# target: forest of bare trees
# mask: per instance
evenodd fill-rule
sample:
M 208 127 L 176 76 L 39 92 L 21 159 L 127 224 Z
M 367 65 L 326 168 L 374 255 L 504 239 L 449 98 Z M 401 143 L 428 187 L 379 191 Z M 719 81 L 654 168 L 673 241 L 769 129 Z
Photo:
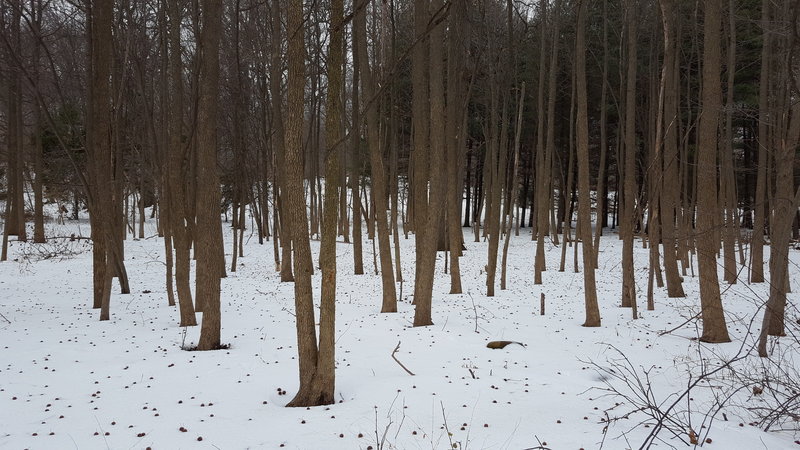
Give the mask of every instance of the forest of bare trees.
M 9 242 L 50 240 L 44 226 L 50 210 L 61 220 L 91 219 L 93 305 L 102 321 L 114 316 L 116 292 L 128 293 L 137 273 L 126 270 L 125 240 L 146 238 L 144 223 L 153 219 L 164 245 L 166 297 L 182 327 L 201 326 L 197 350 L 224 350 L 221 282 L 242 263 L 248 230 L 275 263 L 260 270 L 293 285 L 300 384 L 289 406 L 335 404 L 337 282 L 343 274 L 337 242 L 348 244 L 354 274 L 381 279 L 373 310 L 395 314 L 404 293 L 414 304 L 413 327 L 434 324 L 439 293 L 462 294 L 464 261 L 481 261 L 480 295 L 491 296 L 518 283 L 547 288 L 552 271 L 573 271 L 582 277 L 583 327 L 603 327 L 598 298 L 598 256 L 609 239 L 619 239 L 621 290 L 613 300 L 635 320 L 645 310 L 659 309 L 655 293 L 662 290 L 671 298 L 686 297 L 684 284 L 697 277 L 700 342 L 730 342 L 723 292 L 731 284 L 769 283 L 754 333 L 759 336 L 758 354 L 768 357 L 770 337 L 785 336 L 791 289 L 789 253 L 800 235 L 800 3 L 794 0 L 529 0 L 227 0 L 2 0 L 0 7 L 0 137 L 3 213 L 2 259 L 7 260 Z M 506 275 L 511 236 L 527 236 L 535 242 L 525 281 Z M 449 289 L 437 293 L 433 282 L 436 271 L 449 273 Z M 414 239 L 414 260 L 401 260 L 400 241 Z M 487 242 L 485 255 L 464 251 L 467 240 Z M 648 248 L 648 264 L 635 266 L 634 247 Z M 559 247 L 560 261 L 544 251 L 549 245 Z M 413 279 L 403 279 L 402 266 L 412 267 Z M 634 280 L 638 272 L 646 272 L 646 286 Z M 315 271 L 321 272 L 321 290 L 313 285 Z M 318 259 L 311 250 L 313 241 L 321 243 Z

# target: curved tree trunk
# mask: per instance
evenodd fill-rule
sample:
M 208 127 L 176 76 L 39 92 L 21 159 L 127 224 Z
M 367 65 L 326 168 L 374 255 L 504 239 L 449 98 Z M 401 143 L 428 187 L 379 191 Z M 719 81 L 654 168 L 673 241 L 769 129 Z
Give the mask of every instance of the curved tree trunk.
M 380 141 L 380 129 L 377 104 L 372 98 L 374 94 L 374 74 L 370 66 L 366 38 L 366 14 L 365 7 L 356 12 L 354 25 L 355 29 L 356 50 L 359 56 L 360 72 L 362 79 L 362 91 L 369 102 L 364 112 L 366 119 L 367 144 L 369 148 L 371 168 L 372 196 L 374 204 L 372 209 L 377 227 L 377 235 L 380 259 L 380 268 L 382 283 L 382 301 L 381 312 L 397 312 L 397 303 L 392 262 L 391 247 L 389 239 L 389 226 L 387 216 L 387 197 L 385 175 L 385 168 Z
M 183 128 L 183 71 L 181 37 L 181 23 L 183 14 L 179 6 L 180 2 L 170 2 L 168 6 L 169 26 L 169 74 L 171 86 L 167 107 L 169 112 L 167 123 L 169 136 L 167 169 L 168 187 L 166 194 L 169 211 L 167 215 L 168 222 L 165 226 L 170 228 L 175 251 L 175 281 L 180 312 L 180 326 L 193 326 L 197 324 L 190 285 L 190 248 L 191 244 L 185 218 L 187 213 L 185 209 L 186 195 L 186 181 L 188 177 L 188 147 L 182 142 Z
M 314 308 L 311 282 L 312 264 L 303 181 L 303 129 L 304 125 L 305 53 L 303 15 L 303 0 L 289 0 L 287 33 L 289 37 L 288 52 L 287 119 L 285 165 L 287 228 L 291 233 L 294 252 L 294 285 L 300 385 L 297 394 L 287 405 L 291 407 L 310 406 L 331 402 L 333 392 L 322 391 L 318 382 L 319 352 L 317 345 Z
M 325 154 L 325 184 L 321 247 L 320 248 L 320 266 L 322 274 L 322 282 L 320 316 L 320 336 L 319 347 L 312 399 L 316 405 L 334 403 L 335 381 L 335 306 L 337 277 L 336 260 L 336 243 L 339 194 L 341 131 L 341 121 L 342 113 L 343 21 L 344 9 L 342 0 L 333 0 L 331 4 L 330 35 L 329 51 L 327 65 L 328 86 L 325 123 L 326 141 L 330 147 Z

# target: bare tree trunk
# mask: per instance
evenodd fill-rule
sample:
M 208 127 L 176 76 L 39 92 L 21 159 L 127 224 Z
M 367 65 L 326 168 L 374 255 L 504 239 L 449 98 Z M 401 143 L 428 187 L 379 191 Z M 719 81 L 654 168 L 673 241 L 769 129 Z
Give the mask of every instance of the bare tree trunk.
M 164 38 L 160 40 L 158 49 L 161 56 L 159 66 L 160 70 L 158 92 L 159 99 L 160 121 L 167 126 L 160 126 L 156 131 L 155 120 L 151 112 L 150 120 L 147 121 L 149 133 L 157 158 L 152 167 L 156 173 L 154 177 L 157 182 L 158 188 L 157 202 L 168 202 L 171 194 L 171 188 L 169 182 L 170 135 L 168 106 L 170 102 L 169 94 L 170 90 L 169 29 L 167 5 L 162 2 L 157 11 L 158 29 Z M 166 268 L 165 273 L 165 286 L 167 293 L 168 306 L 176 306 L 176 299 L 174 285 L 174 271 L 175 265 L 173 249 L 174 242 L 170 218 L 171 207 L 163 209 L 159 219 L 159 227 L 163 232 Z M 141 230 L 143 233 L 144 211 L 144 175 L 140 174 L 140 192 L 139 201 Z
M 427 178 L 430 182 L 430 195 L 424 222 L 417 215 L 417 224 L 424 223 L 424 232 L 416 228 L 417 239 L 422 238 L 421 257 L 417 262 L 422 264 L 418 269 L 415 280 L 414 299 L 416 305 L 415 310 L 414 326 L 432 325 L 431 310 L 433 283 L 440 226 L 443 222 L 446 190 L 446 177 L 440 175 L 445 171 L 444 164 L 446 153 L 446 120 L 444 78 L 444 51 L 445 25 L 440 23 L 432 27 L 427 43 L 429 47 L 429 74 L 428 79 L 430 131 L 428 148 L 429 164 Z M 445 5 L 444 0 L 431 0 L 428 15 L 433 21 L 442 12 Z
M 288 98 L 286 138 L 286 171 L 287 225 L 286 230 L 290 231 L 294 249 L 294 285 L 300 385 L 297 394 L 286 406 L 308 406 L 317 405 L 324 401 L 331 401 L 333 392 L 321 392 L 317 381 L 319 353 L 317 345 L 314 311 L 311 283 L 312 265 L 303 181 L 303 129 L 304 123 L 305 57 L 303 11 L 303 0 L 289 0 L 287 34 L 289 38 L 288 51 Z
M 145 188 L 144 175 L 142 174 L 139 178 L 139 199 L 138 204 L 132 206 L 132 217 L 134 214 L 134 212 L 137 206 L 139 210 L 138 223 L 138 236 L 140 240 L 145 238 L 144 224 L 145 226 L 145 213 L 144 192 Z M 132 220 L 132 228 L 134 225 L 135 220 Z
M 594 256 L 594 267 L 598 269 L 599 259 L 599 248 L 603 227 L 606 221 L 606 189 L 606 179 L 607 175 L 606 171 L 608 147 L 607 128 L 607 120 L 608 62 L 609 59 L 608 40 L 607 0 L 603 0 L 603 55 L 601 99 L 600 110 L 600 160 L 598 172 L 596 191 L 597 198 L 596 209 L 596 227 L 593 246 Z
M 562 175 L 561 180 L 562 184 L 559 197 L 562 199 L 563 211 L 559 211 L 563 216 L 561 223 L 563 242 L 559 268 L 559 272 L 564 272 L 565 270 L 567 247 L 573 245 L 571 234 L 573 209 L 572 204 L 572 198 L 574 178 L 575 152 L 574 137 L 575 111 L 576 97 L 575 99 L 576 81 L 575 71 L 573 71 L 570 94 L 569 131 L 569 137 L 567 146 L 569 154 L 566 175 Z
M 761 67 L 759 81 L 758 153 L 757 164 L 757 174 L 755 196 L 753 203 L 754 213 L 754 222 L 751 240 L 751 271 L 750 282 L 755 283 L 764 282 L 764 260 L 763 256 L 764 236 L 766 222 L 767 164 L 769 145 L 769 125 L 771 121 L 769 113 L 769 93 L 772 51 L 772 38 L 769 30 L 771 18 L 770 6 L 771 0 L 762 0 L 761 11 L 762 42 Z
M 656 70 L 654 65 L 652 80 L 658 79 L 658 83 L 653 83 L 654 87 L 651 91 L 651 105 L 650 114 L 652 139 L 649 155 L 649 165 L 647 178 L 648 194 L 648 213 L 646 229 L 649 248 L 647 299 L 647 310 L 654 310 L 654 274 L 658 279 L 657 284 L 659 288 L 663 287 L 663 279 L 660 264 L 659 247 L 662 241 L 661 234 L 661 191 L 663 179 L 663 129 L 665 77 L 666 63 L 662 68 L 660 77 L 655 75 Z M 657 98 L 654 102 L 652 97 Z
M 38 243 L 45 243 L 43 204 L 43 183 L 44 169 L 42 135 L 43 123 L 40 103 L 33 101 L 33 116 L 34 122 L 33 133 L 34 171 L 35 175 L 32 185 L 34 196 L 34 227 L 33 242 Z M 39 83 L 40 57 L 41 49 L 39 38 L 41 33 L 42 7 L 42 0 L 31 0 L 30 11 L 32 16 L 30 23 L 36 41 L 33 45 L 32 66 L 32 89 L 37 92 L 40 88 Z
M 514 206 L 517 197 L 519 161 L 520 157 L 519 153 L 522 129 L 522 123 L 524 107 L 525 91 L 525 83 L 523 82 L 520 88 L 520 92 L 518 100 L 518 107 L 516 123 L 512 177 L 512 190 L 511 190 L 509 207 L 506 213 L 508 217 L 506 233 L 502 256 L 501 281 L 501 290 L 506 290 L 507 272 L 507 259 L 511 236 L 511 228 L 513 224 L 513 216 Z
M 398 283 L 403 281 L 401 262 L 401 258 L 399 230 L 400 205 L 399 196 L 399 176 L 398 178 L 399 164 L 398 133 L 396 126 L 395 108 L 390 108 L 390 115 L 388 129 L 390 133 L 390 164 L 389 179 L 392 185 L 389 187 L 390 205 L 390 222 L 389 226 L 392 234 L 394 250 L 394 260 L 395 278 Z M 395 93 L 392 89 L 392 97 L 391 104 L 394 104 Z
M 354 274 L 359 275 L 364 274 L 363 257 L 362 218 L 361 210 L 362 204 L 360 191 L 361 187 L 361 159 L 360 155 L 361 139 L 360 98 L 359 92 L 360 70 L 361 63 L 359 53 L 356 48 L 355 40 L 353 40 L 353 63 L 352 100 L 352 123 L 351 136 L 352 156 L 350 182 L 352 201 L 353 223 L 352 229 L 353 237 Z
M 576 44 L 577 98 L 577 122 L 576 126 L 577 136 L 578 180 L 578 225 L 581 239 L 583 262 L 585 309 L 585 320 L 583 326 L 590 327 L 599 327 L 601 323 L 595 283 L 594 258 L 592 244 L 590 198 L 589 147 L 588 114 L 586 76 L 586 54 L 585 32 L 586 12 L 588 0 L 580 0 L 578 16 Z M 603 226 L 598 219 L 598 227 Z M 574 245 L 578 245 L 577 239 Z
M 167 13 L 169 17 L 169 76 L 171 87 L 169 93 L 167 125 L 169 134 L 167 172 L 168 188 L 165 194 L 169 210 L 166 226 L 170 228 L 175 250 L 175 277 L 180 313 L 180 326 L 193 326 L 197 324 L 190 285 L 190 245 L 186 216 L 186 181 L 189 173 L 188 160 L 188 146 L 182 142 L 183 128 L 183 109 L 184 105 L 182 49 L 181 40 L 181 24 L 183 16 L 179 2 L 170 2 L 167 7 Z
M 716 262 L 716 250 L 718 243 L 711 240 L 717 201 L 717 180 L 716 163 L 719 121 L 721 110 L 720 50 L 721 0 L 705 0 L 702 82 L 702 110 L 698 129 L 700 145 L 698 149 L 697 166 L 697 221 L 696 232 L 699 238 L 696 243 L 700 276 L 701 311 L 703 326 L 701 341 L 713 343 L 730 342 L 721 301 Z
M 548 77 L 547 127 L 546 140 L 543 152 L 537 152 L 537 177 L 539 184 L 536 189 L 537 239 L 535 262 L 535 284 L 542 284 L 541 272 L 546 271 L 546 265 L 544 252 L 545 238 L 549 230 L 556 232 L 554 228 L 548 226 L 548 216 L 552 210 L 550 206 L 552 191 L 550 176 L 552 172 L 552 161 L 555 150 L 555 109 L 558 53 L 559 11 L 562 0 L 556 0 L 549 17 L 550 21 L 549 31 L 552 39 Z M 546 36 L 547 32 L 543 29 L 542 36 L 542 49 L 544 54 Z M 544 77 L 544 65 L 540 63 L 540 77 Z M 542 0 L 543 15 L 547 7 L 547 0 Z M 544 130 L 543 125 L 538 125 L 539 129 Z M 540 121 L 544 121 L 544 117 L 540 116 Z
M 678 139 L 678 92 L 679 88 L 678 71 L 679 64 L 678 59 L 675 23 L 676 10 L 674 0 L 661 0 L 661 4 L 664 32 L 664 41 L 665 49 L 662 74 L 664 95 L 663 116 L 664 141 L 663 160 L 663 178 L 658 181 L 661 185 L 660 193 L 661 213 L 661 231 L 663 244 L 664 266 L 668 296 L 672 298 L 685 296 L 682 285 L 682 279 L 678 271 L 678 262 L 676 246 L 676 238 L 675 211 L 678 206 L 679 186 L 675 181 L 679 179 Z
M 785 314 L 789 284 L 788 256 L 792 225 L 800 197 L 800 187 L 793 196 L 793 166 L 795 150 L 800 142 L 800 104 L 796 103 L 792 106 L 791 123 L 783 123 L 786 129 L 777 131 L 781 136 L 779 147 L 776 153 L 776 191 L 774 199 L 771 203 L 774 209 L 773 215 L 769 265 L 770 273 L 770 290 L 763 320 L 758 349 L 759 356 L 767 357 L 767 335 L 785 336 Z M 795 6 L 792 10 L 795 20 L 800 9 Z M 789 86 L 788 82 L 783 86 Z
M 320 253 L 320 263 L 322 275 L 322 283 L 320 317 L 320 339 L 312 400 L 317 404 L 334 404 L 335 378 L 335 319 L 336 279 L 336 241 L 339 198 L 339 186 L 338 181 L 340 176 L 341 120 L 343 113 L 342 97 L 343 37 L 343 23 L 344 9 L 342 0 L 333 0 L 331 4 L 330 39 L 327 66 L 328 90 L 327 95 L 325 133 L 329 148 L 325 155 L 325 185 L 322 234 Z
M 467 5 L 464 1 L 451 6 L 454 10 L 450 14 L 450 30 L 447 42 L 448 63 L 447 72 L 447 170 L 448 185 L 447 212 L 450 263 L 450 294 L 462 294 L 460 263 L 459 258 L 462 254 L 463 238 L 460 218 L 464 184 L 462 172 L 466 128 L 462 126 L 466 114 L 464 88 L 462 73 L 464 69 L 463 53 L 464 24 Z
M 385 175 L 385 168 L 380 141 L 380 129 L 377 104 L 371 101 L 365 109 L 367 141 L 369 149 L 372 174 L 371 178 L 372 186 L 371 192 L 374 205 L 372 209 L 377 227 L 377 235 L 380 259 L 380 268 L 383 292 L 381 312 L 397 312 L 397 300 L 392 261 L 391 246 L 389 240 L 389 226 L 387 216 L 387 201 Z M 360 73 L 362 80 L 362 91 L 367 99 L 372 99 L 374 92 L 374 74 L 370 66 L 366 38 L 366 10 L 362 7 L 356 14 L 354 23 L 356 47 L 359 55 Z
M 111 73 L 112 53 L 112 37 L 113 3 L 107 0 L 99 0 L 92 3 L 90 9 L 90 55 L 91 67 L 89 103 L 88 143 L 93 163 L 91 168 L 93 189 L 89 189 L 90 216 L 92 227 L 94 279 L 94 304 L 101 309 L 100 320 L 110 320 L 110 292 L 113 273 L 111 254 L 115 246 L 111 226 L 112 195 L 111 160 L 111 93 L 109 81 Z
M 285 202 L 285 166 L 285 125 L 282 111 L 283 107 L 281 88 L 282 71 L 281 54 L 282 56 L 281 41 L 282 36 L 281 27 L 281 1 L 277 0 L 272 3 L 271 31 L 272 51 L 270 63 L 270 93 L 272 101 L 273 125 L 274 129 L 273 142 L 276 168 L 275 177 L 278 185 L 272 188 L 276 191 L 278 213 L 280 217 L 280 236 L 281 254 L 280 277 L 282 282 L 294 281 L 292 270 L 292 244 L 291 240 L 292 232 L 283 228 L 290 222 L 283 217 L 287 214 Z
M 414 0 L 414 35 L 418 41 L 412 52 L 411 61 L 413 145 L 413 227 L 415 234 L 415 274 L 414 303 L 416 304 L 414 326 L 426 326 L 432 324 L 431 313 L 431 302 L 432 290 L 427 289 L 429 284 L 432 288 L 432 281 L 435 262 L 435 248 L 429 248 L 435 244 L 435 240 L 429 237 L 435 230 L 427 229 L 428 207 L 428 183 L 431 146 L 429 142 L 430 114 L 430 103 L 428 77 L 429 64 L 433 58 L 429 56 L 429 41 L 433 37 L 425 36 L 429 19 L 430 0 Z
M 487 296 L 494 296 L 495 283 L 499 240 L 503 230 L 500 218 L 503 201 L 503 191 L 505 187 L 505 178 L 508 148 L 509 106 L 509 95 L 504 95 L 499 137 L 495 135 L 497 126 L 492 127 L 495 131 L 490 133 L 495 148 L 492 151 L 496 158 L 492 165 L 492 179 L 491 202 L 485 222 L 485 230 L 488 230 L 489 236 L 487 274 Z M 499 97 L 501 91 L 506 89 L 497 89 L 495 96 Z M 507 84 L 503 81 L 498 82 L 501 86 Z
M 10 203 L 9 214 L 5 216 L 5 226 L 8 230 L 8 235 L 16 235 L 19 241 L 27 241 L 27 235 L 25 217 L 24 184 L 23 107 L 21 78 L 22 64 L 21 59 L 18 66 L 10 70 L 8 100 L 7 156 L 8 160 L 7 173 L 7 195 L 6 201 Z M 9 50 L 17 55 L 21 54 L 20 22 L 22 9 L 21 0 L 13 0 L 11 6 L 11 34 Z
M 735 245 L 737 232 L 739 225 L 735 220 L 735 212 L 738 208 L 736 196 L 736 187 L 733 157 L 733 112 L 735 107 L 734 98 L 734 80 L 736 68 L 736 38 L 735 7 L 734 0 L 728 0 L 729 36 L 727 52 L 728 59 L 726 71 L 727 75 L 725 119 L 725 145 L 719 146 L 720 156 L 720 176 L 722 215 L 720 216 L 724 224 L 722 236 L 724 273 L 724 280 L 730 284 L 735 284 L 737 280 L 736 255 Z
M 776 46 L 781 59 L 789 62 L 781 65 L 774 75 L 775 82 L 767 91 L 774 100 L 773 115 L 776 119 L 774 126 L 775 193 L 770 202 L 773 212 L 770 223 L 771 237 L 769 266 L 770 276 L 769 298 L 767 302 L 758 347 L 759 356 L 767 357 L 767 335 L 785 336 L 785 313 L 790 280 L 788 271 L 789 261 L 789 252 L 792 227 L 800 201 L 800 186 L 794 194 L 794 167 L 796 160 L 796 151 L 800 143 L 800 103 L 794 102 L 800 90 L 796 82 L 789 81 L 793 78 L 791 71 L 797 64 L 797 44 L 796 28 L 794 32 L 784 25 L 775 35 L 783 37 Z M 780 4 L 791 19 L 783 23 L 796 25 L 800 17 L 800 7 L 794 2 L 785 1 Z
M 197 257 L 196 290 L 197 301 L 202 307 L 203 314 L 200 338 L 197 346 L 197 350 L 212 350 L 220 348 L 221 313 L 220 308 L 220 280 L 224 267 L 224 257 L 219 251 L 222 245 L 222 234 L 219 210 L 220 206 L 220 191 L 217 170 L 217 123 L 219 88 L 219 51 L 222 22 L 222 3 L 214 0 L 201 0 L 203 19 L 203 26 L 200 34 L 199 47 L 201 52 L 199 94 L 197 110 L 197 180 L 197 200 L 196 251 Z
M 627 34 L 626 38 L 627 52 L 626 56 L 627 62 L 626 87 L 625 99 L 626 101 L 624 135 L 624 148 L 622 212 L 620 219 L 620 234 L 623 240 L 622 261 L 623 281 L 621 306 L 632 308 L 632 318 L 637 319 L 638 315 L 634 274 L 633 251 L 635 213 L 636 203 L 636 132 L 635 128 L 636 120 L 636 96 L 637 52 L 638 2 L 634 0 L 627 0 L 626 5 L 626 20 Z

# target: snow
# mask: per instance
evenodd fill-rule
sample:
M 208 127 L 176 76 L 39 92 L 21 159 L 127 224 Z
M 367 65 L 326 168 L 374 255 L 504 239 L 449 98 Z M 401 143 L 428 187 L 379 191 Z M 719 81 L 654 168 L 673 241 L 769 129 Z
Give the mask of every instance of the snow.
M 550 448 L 554 449 L 637 448 L 651 429 L 636 425 L 646 418 L 640 414 L 606 424 L 605 417 L 622 416 L 633 407 L 619 397 L 604 395 L 605 379 L 590 362 L 611 369 L 620 349 L 636 368 L 649 369 L 653 393 L 659 401 L 685 388 L 689 372 L 697 373 L 701 360 L 713 364 L 717 356 L 736 354 L 761 303 L 768 284 L 722 286 L 732 344 L 705 345 L 696 341 L 698 322 L 692 321 L 664 335 L 700 311 L 697 278 L 686 277 L 684 299 L 667 299 L 665 289 L 655 290 L 656 311 L 646 311 L 647 250 L 635 245 L 640 320 L 631 320 L 631 310 L 618 307 L 621 290 L 620 243 L 611 231 L 602 240 L 597 281 L 603 327 L 583 329 L 583 274 L 573 272 L 571 248 L 565 273 L 557 272 L 561 249 L 548 244 L 543 286 L 533 285 L 534 244 L 527 228 L 511 240 L 507 291 L 498 290 L 494 298 L 485 297 L 486 242 L 474 243 L 471 230 L 464 229 L 467 249 L 460 263 L 465 295 L 449 295 L 449 275 L 443 273 L 443 254 L 438 254 L 433 309 L 434 326 L 412 329 L 413 237 L 401 240 L 404 279 L 398 314 L 380 314 L 380 278 L 372 272 L 372 245 L 364 245 L 366 275 L 352 276 L 352 245 L 338 243 L 336 404 L 322 408 L 284 408 L 298 387 L 292 284 L 280 282 L 274 267 L 271 243 L 260 247 L 249 229 L 239 268 L 222 281 L 222 332 L 229 349 L 210 352 L 186 352 L 180 347 L 197 342 L 200 327 L 179 328 L 177 308 L 166 306 L 163 242 L 155 236 L 155 225 L 147 222 L 147 239 L 125 241 L 132 294 L 112 294 L 111 321 L 98 322 L 99 311 L 91 310 L 91 242 L 69 243 L 75 256 L 40 259 L 32 244 L 11 243 L 11 261 L 0 265 L 0 319 L 0 448 L 162 448 L 429 449 L 453 448 L 491 449 Z M 751 423 L 743 396 L 714 421 L 705 446 L 722 449 L 799 448 L 791 431 L 765 433 Z M 703 385 L 690 393 L 698 427 L 716 388 Z M 77 223 L 48 224 L 48 235 L 79 234 Z M 523 342 L 498 351 L 486 348 L 487 341 L 504 339 Z M 684 446 L 665 431 L 657 447 Z M 792 251 L 791 279 L 797 280 L 799 255 Z M 400 342 L 396 356 L 415 376 L 408 375 L 390 356 Z M 539 293 L 546 293 L 546 315 L 539 315 Z M 314 273 L 315 301 L 319 299 L 320 271 Z M 231 229 L 226 228 L 226 252 L 230 252 Z M 312 241 L 312 250 L 316 256 L 320 242 Z M 81 223 L 80 232 L 88 235 L 88 225 Z

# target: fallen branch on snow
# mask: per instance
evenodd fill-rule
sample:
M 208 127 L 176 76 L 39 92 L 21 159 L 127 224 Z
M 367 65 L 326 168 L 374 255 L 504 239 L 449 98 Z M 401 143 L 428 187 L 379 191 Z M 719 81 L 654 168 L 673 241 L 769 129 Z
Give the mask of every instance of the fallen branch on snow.
M 395 353 L 399 350 L 401 343 L 399 340 L 397 345 L 391 354 L 391 356 L 397 364 L 401 366 L 409 375 L 413 376 L 416 375 L 412 372 L 396 358 Z

